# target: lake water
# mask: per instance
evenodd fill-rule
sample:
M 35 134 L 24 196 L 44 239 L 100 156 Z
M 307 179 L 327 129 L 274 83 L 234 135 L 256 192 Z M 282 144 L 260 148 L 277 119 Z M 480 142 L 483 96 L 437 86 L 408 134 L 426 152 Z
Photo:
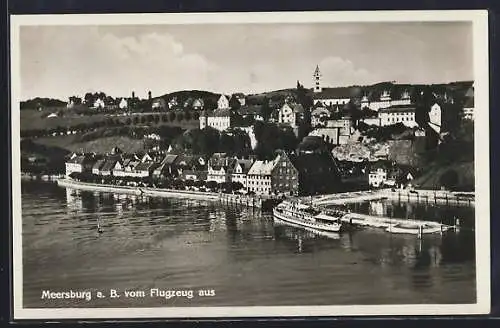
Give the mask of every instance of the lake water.
M 464 227 L 459 233 L 450 232 L 443 236 L 426 236 L 420 242 L 415 236 L 391 235 L 380 230 L 364 230 L 338 235 L 318 236 L 293 227 L 273 222 L 272 216 L 255 210 L 189 200 L 150 198 L 79 191 L 41 182 L 22 182 L 23 256 L 23 307 L 34 308 L 61 307 L 127 307 L 295 305 L 352 305 L 422 303 L 474 303 L 476 299 L 474 233 Z M 91 291 L 93 299 L 41 299 L 43 291 Z M 160 290 L 193 290 L 195 297 L 149 297 L 153 288 Z M 473 222 L 473 209 L 458 209 L 467 224 Z M 124 297 L 124 291 L 145 291 L 146 297 Z M 449 209 L 428 209 L 429 213 L 449 213 Z M 122 297 L 112 299 L 108 293 L 114 288 Z M 96 230 L 98 217 L 103 231 L 100 235 Z M 97 291 L 103 292 L 106 298 L 95 298 Z M 409 214 L 422 214 L 420 207 Z M 198 290 L 206 291 L 206 296 L 199 296 Z M 360 204 L 360 208 L 370 209 L 370 205 Z M 394 205 L 372 205 L 388 208 Z

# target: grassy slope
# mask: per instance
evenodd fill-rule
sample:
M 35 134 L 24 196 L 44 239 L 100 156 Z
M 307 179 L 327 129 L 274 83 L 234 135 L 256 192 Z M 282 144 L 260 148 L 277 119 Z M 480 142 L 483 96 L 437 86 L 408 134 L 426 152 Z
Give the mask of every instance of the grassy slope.
M 127 152 L 135 152 L 143 150 L 143 144 L 142 140 L 134 139 L 124 136 L 116 136 L 100 138 L 98 139 L 85 142 L 75 142 L 77 136 L 71 135 L 67 136 L 63 136 L 39 138 L 35 140 L 35 143 L 49 146 L 53 146 L 66 149 L 73 152 L 74 151 L 94 152 L 102 154 L 109 152 L 113 147 L 117 146 Z
M 21 131 L 27 130 L 40 129 L 49 130 L 58 127 L 71 127 L 82 123 L 86 124 L 103 121 L 110 118 L 114 120 L 119 119 L 120 121 L 125 123 L 129 117 L 132 121 L 136 115 L 118 117 L 114 116 L 107 116 L 103 114 L 99 114 L 84 116 L 77 115 L 70 110 L 64 111 L 65 115 L 62 117 L 47 118 L 43 117 L 52 112 L 45 110 L 40 111 L 34 110 L 22 110 L 20 113 L 20 127 Z M 199 120 L 192 120 L 187 121 L 185 120 L 169 122 L 158 122 L 162 125 L 177 126 L 187 129 L 194 128 L 199 126 Z M 136 116 L 160 115 L 168 114 L 168 112 L 158 112 L 154 113 L 138 114 Z M 156 125 L 154 122 L 145 124 L 152 125 Z M 143 125 L 141 122 L 139 125 Z

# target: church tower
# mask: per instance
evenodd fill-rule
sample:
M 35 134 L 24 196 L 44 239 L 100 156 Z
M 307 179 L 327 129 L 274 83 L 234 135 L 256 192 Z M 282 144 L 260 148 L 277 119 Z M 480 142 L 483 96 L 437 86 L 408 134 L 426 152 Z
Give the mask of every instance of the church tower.
M 317 93 L 321 92 L 322 91 L 321 84 L 321 74 L 319 68 L 319 66 L 317 65 L 313 75 L 314 83 L 314 92 Z

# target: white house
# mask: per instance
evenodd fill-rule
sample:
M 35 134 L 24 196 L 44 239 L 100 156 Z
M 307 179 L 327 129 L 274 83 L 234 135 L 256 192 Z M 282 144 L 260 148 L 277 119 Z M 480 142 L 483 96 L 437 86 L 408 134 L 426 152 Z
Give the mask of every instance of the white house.
M 375 164 L 372 168 L 369 173 L 369 177 L 368 181 L 369 185 L 376 188 L 382 186 L 387 180 L 387 174 L 388 174 L 387 170 L 383 165 L 379 165 Z
M 97 108 L 101 109 L 105 107 L 105 103 L 103 99 L 98 98 L 94 101 L 93 108 Z
M 441 108 L 439 104 L 435 103 L 431 108 L 429 112 L 429 126 L 439 134 L 441 132 L 442 120 L 442 113 Z
M 382 108 L 379 110 L 380 126 L 386 126 L 401 123 L 410 128 L 419 126 L 418 125 L 415 118 L 415 107 L 406 105 L 400 106 L 393 106 L 386 108 Z
M 272 191 L 272 172 L 275 166 L 273 161 L 255 161 L 249 171 L 247 175 L 247 189 L 259 195 L 271 195 Z
M 229 100 L 225 95 L 221 95 L 217 102 L 218 106 L 218 109 L 229 109 Z
M 69 177 L 72 173 L 76 172 L 79 173 L 83 172 L 83 163 L 85 159 L 85 156 L 81 155 L 80 155 L 73 156 L 65 163 L 65 169 L 66 177 Z
M 292 104 L 286 103 L 278 110 L 278 123 L 283 124 L 289 125 L 293 127 L 297 127 L 300 121 L 303 117 L 304 109 L 301 104 Z
M 247 188 L 247 174 L 251 167 L 253 163 L 253 161 L 248 159 L 237 159 L 235 163 L 233 171 L 231 175 L 231 181 L 234 182 L 238 182 L 242 184 L 244 189 L 246 190 Z
M 236 161 L 234 158 L 228 157 L 226 153 L 214 153 L 208 162 L 208 168 L 207 181 L 214 181 L 218 183 L 231 182 L 231 175 L 233 171 Z
M 227 110 L 216 110 L 210 113 L 205 112 L 200 115 L 199 119 L 200 125 L 200 129 L 203 129 L 208 126 L 221 131 L 225 131 L 231 127 L 231 115 L 230 111 L 226 109 Z
M 123 97 L 119 103 L 119 108 L 122 109 L 127 109 L 128 107 L 128 103 L 126 99 L 124 98 Z

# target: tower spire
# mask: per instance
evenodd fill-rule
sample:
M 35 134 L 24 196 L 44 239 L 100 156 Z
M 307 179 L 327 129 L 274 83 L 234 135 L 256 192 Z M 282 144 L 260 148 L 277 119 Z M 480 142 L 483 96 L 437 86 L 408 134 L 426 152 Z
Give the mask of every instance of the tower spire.
M 314 92 L 317 93 L 322 91 L 321 82 L 321 75 L 319 67 L 319 65 L 317 65 L 313 75 L 314 85 Z

